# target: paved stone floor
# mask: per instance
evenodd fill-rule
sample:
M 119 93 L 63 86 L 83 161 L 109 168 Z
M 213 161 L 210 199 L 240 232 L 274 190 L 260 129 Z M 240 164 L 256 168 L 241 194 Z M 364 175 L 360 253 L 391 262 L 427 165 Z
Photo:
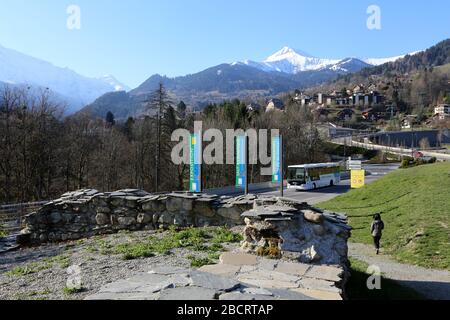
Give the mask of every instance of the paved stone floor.
M 119 281 L 106 285 L 97 293 L 86 298 L 88 300 L 342 300 L 342 291 L 335 285 L 341 281 L 343 269 L 333 266 L 320 266 L 266 259 L 247 254 L 237 253 L 226 253 L 221 256 L 219 264 L 215 265 L 204 266 L 198 270 L 160 266 L 156 266 L 147 273 L 142 273 L 128 279 Z

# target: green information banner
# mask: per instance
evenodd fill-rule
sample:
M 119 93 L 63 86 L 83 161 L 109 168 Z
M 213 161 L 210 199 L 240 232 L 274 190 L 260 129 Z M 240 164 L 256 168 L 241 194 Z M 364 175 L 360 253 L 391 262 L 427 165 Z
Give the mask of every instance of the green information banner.
M 202 154 L 201 139 L 200 134 L 191 134 L 190 153 L 190 192 L 194 192 L 197 193 L 202 192 L 201 187 L 201 158 Z
M 239 136 L 237 137 L 236 138 L 236 187 L 241 188 L 245 188 L 247 176 L 246 178 L 246 146 L 247 140 L 245 136 Z
M 272 182 L 275 183 L 281 183 L 282 179 L 281 172 L 281 156 L 280 154 L 281 138 L 282 137 L 278 136 L 272 138 L 272 153 L 271 151 L 272 157 Z

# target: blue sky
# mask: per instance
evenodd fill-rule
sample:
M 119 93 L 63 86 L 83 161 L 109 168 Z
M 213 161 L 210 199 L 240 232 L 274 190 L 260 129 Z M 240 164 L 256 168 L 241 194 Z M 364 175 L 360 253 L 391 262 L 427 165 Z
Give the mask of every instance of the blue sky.
M 402 0 L 276 0 L 112 0 L 0 0 L 0 45 L 49 61 L 59 66 L 68 67 L 84 75 L 99 76 L 109 73 L 132 87 L 137 86 L 151 75 L 157 73 L 173 76 L 197 72 L 220 63 L 248 59 L 260 61 L 285 45 L 302 50 L 319 57 L 343 58 L 348 56 L 367 57 L 382 57 L 393 56 L 426 48 L 440 41 L 450 37 L 450 2 L 445 0 L 410 1 Z M 66 26 L 67 17 L 66 8 L 72 4 L 78 5 L 81 10 L 81 30 L 69 31 Z M 366 26 L 368 5 L 377 4 L 381 10 L 382 30 L 369 30 Z

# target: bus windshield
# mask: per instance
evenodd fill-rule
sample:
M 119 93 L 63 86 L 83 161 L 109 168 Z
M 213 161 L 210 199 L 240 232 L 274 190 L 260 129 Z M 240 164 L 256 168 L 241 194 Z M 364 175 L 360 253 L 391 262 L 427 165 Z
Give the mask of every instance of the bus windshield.
M 288 180 L 291 181 L 302 182 L 300 183 L 304 184 L 306 180 L 305 177 L 305 169 L 303 168 L 289 168 L 288 176 Z

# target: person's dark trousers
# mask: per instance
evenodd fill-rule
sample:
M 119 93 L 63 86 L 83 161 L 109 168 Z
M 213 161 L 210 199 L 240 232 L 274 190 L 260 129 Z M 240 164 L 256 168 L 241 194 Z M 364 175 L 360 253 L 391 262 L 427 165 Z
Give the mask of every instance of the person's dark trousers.
M 380 244 L 381 236 L 375 236 L 373 237 L 374 241 L 374 244 L 376 249 L 379 250 L 380 248 Z

